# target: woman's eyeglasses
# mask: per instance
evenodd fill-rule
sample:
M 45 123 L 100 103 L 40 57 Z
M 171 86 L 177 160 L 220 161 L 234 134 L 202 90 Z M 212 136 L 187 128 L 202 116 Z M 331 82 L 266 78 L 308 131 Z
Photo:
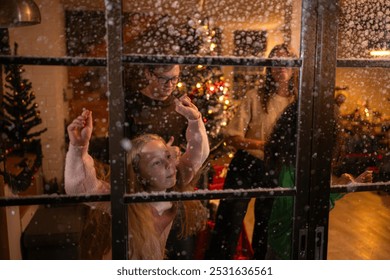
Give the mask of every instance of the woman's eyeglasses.
M 162 85 L 166 85 L 170 82 L 174 85 L 176 85 L 177 84 L 179 80 L 179 76 L 175 76 L 170 78 L 168 77 L 159 76 L 155 73 L 153 73 L 156 78 L 157 78 L 158 82 Z

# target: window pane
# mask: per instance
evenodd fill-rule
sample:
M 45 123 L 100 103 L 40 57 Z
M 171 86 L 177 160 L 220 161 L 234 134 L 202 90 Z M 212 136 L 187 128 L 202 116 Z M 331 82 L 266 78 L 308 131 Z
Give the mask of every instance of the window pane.
M 2 212 L 1 219 L 2 229 L 2 248 L 1 252 L 3 259 L 48 260 L 48 259 L 57 260 L 96 259 L 110 258 L 110 246 L 111 242 L 110 229 L 110 224 L 111 220 L 106 206 L 102 207 L 95 203 L 88 204 L 75 204 L 39 206 L 37 205 L 4 207 L 0 208 Z
M 277 0 L 269 1 L 199 1 L 188 0 L 184 1 L 166 1 L 159 3 L 152 1 L 124 1 L 124 49 L 125 53 L 149 54 L 186 55 L 196 54 L 200 55 L 237 56 L 253 56 L 262 57 L 275 45 L 284 41 L 290 43 L 295 50 L 299 50 L 301 1 L 281 1 Z
M 105 33 L 104 1 L 76 1 L 70 0 L 64 1 L 56 0 L 52 1 L 48 0 L 44 0 L 39 2 L 39 6 L 41 17 L 41 23 L 35 25 L 24 27 L 13 27 L 9 28 L 11 51 L 14 55 L 14 43 L 18 44 L 17 54 L 23 56 L 53 57 L 74 56 L 81 56 L 104 57 L 106 52 L 106 44 L 104 39 Z
M 2 105 L 2 113 L 4 117 L 2 124 L 2 145 L 1 149 L 2 161 L 2 170 L 4 174 L 4 181 L 9 188 L 9 192 L 23 196 L 55 193 L 64 194 L 64 178 L 65 156 L 68 149 L 69 139 L 66 129 L 69 124 L 86 109 L 93 111 L 93 123 L 94 127 L 88 152 L 95 158 L 96 162 L 108 163 L 108 142 L 107 138 L 108 126 L 108 109 L 106 91 L 106 72 L 104 67 L 74 67 L 52 66 L 34 66 L 14 64 L 4 65 L 4 97 Z M 79 168 L 77 174 L 81 174 Z
M 126 65 L 126 116 L 128 123 L 128 136 L 131 140 L 133 152 L 128 157 L 128 176 L 130 184 L 130 193 L 160 190 L 175 191 L 202 189 L 240 191 L 244 189 L 251 189 L 280 186 L 288 188 L 294 188 L 297 120 L 297 107 L 295 102 L 297 95 L 298 69 L 277 67 L 266 69 L 259 67 L 227 67 L 195 65 Z M 179 174 L 175 184 L 164 186 L 165 180 L 154 165 L 149 165 L 149 158 L 153 163 L 154 156 L 148 158 L 143 150 L 151 142 L 144 134 L 149 133 L 158 133 L 166 142 L 171 135 L 175 135 L 175 144 L 187 153 L 195 148 L 186 146 L 193 136 L 195 129 L 185 139 L 186 121 L 176 121 L 182 117 L 173 107 L 175 96 L 179 96 L 182 92 L 196 105 L 202 116 L 210 146 L 210 153 L 205 162 L 207 168 L 196 171 L 201 178 L 194 177 L 194 181 L 182 187 Z M 211 240 L 211 248 L 205 253 L 207 258 L 233 258 L 249 199 L 218 201 L 218 207 L 216 214 L 209 222 L 215 226 Z M 260 199 L 257 206 L 261 221 L 260 229 L 256 226 L 255 234 L 264 233 L 260 237 L 256 235 L 258 245 L 265 244 L 266 231 L 269 217 L 273 211 L 291 211 L 292 198 L 287 199 L 287 205 L 282 209 L 272 209 L 272 198 Z M 262 148 L 246 148 L 247 144 L 235 145 L 227 139 L 235 134 L 242 135 L 245 141 L 263 141 Z M 286 50 L 284 46 L 278 45 L 270 56 L 274 58 L 280 56 L 295 58 L 294 54 Z M 276 94 L 276 89 L 271 89 L 276 80 L 287 85 L 282 94 Z M 292 216 L 288 216 L 284 225 L 286 232 L 277 234 L 286 234 L 290 237 Z M 176 245 L 177 252 L 171 257 L 182 258 L 189 256 L 180 255 L 182 245 Z M 260 254 L 258 258 L 265 258 L 266 247 L 262 246 Z M 161 159 L 156 163 L 165 164 L 164 171 L 169 169 L 165 159 Z M 182 227 L 181 222 L 175 220 L 173 227 Z M 265 113 L 262 104 L 266 104 L 269 114 Z M 178 76 L 181 76 L 176 85 L 173 80 Z M 272 124 L 278 122 L 274 132 Z M 264 147 L 265 140 L 271 144 Z M 227 243 L 231 250 L 226 252 Z M 229 127 L 233 120 L 235 125 Z M 182 170 L 178 167 L 178 175 Z M 137 141 L 132 137 L 138 136 Z M 288 240 L 284 244 L 291 244 Z M 275 217 L 276 221 L 281 217 Z
M 368 69 L 350 68 L 338 68 L 337 73 L 335 100 L 338 113 L 338 139 L 335 149 L 333 170 L 335 175 L 340 176 L 344 173 L 348 173 L 352 175 L 356 178 L 365 171 L 372 172 L 373 178 L 373 182 L 378 182 L 389 181 L 389 163 L 389 129 L 390 113 L 388 109 L 390 92 L 388 88 L 384 87 L 390 77 L 387 69 L 375 68 Z M 336 179 L 335 184 L 346 184 L 349 182 L 338 182 Z
M 338 39 L 339 37 L 338 50 L 338 57 L 343 58 L 375 58 L 388 59 L 390 56 L 390 44 L 389 46 L 390 35 L 388 1 L 384 0 L 368 0 L 362 1 L 345 0 L 340 1 L 341 7 L 340 21 Z

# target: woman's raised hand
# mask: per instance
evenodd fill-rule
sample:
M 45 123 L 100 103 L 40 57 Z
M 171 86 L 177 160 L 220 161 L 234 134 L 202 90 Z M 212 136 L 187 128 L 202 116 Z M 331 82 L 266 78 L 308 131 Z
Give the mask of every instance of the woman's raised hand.
M 80 115 L 75 119 L 74 119 L 70 125 L 68 125 L 67 129 L 69 137 L 70 143 L 75 146 L 85 146 L 88 144 L 91 137 L 93 128 L 92 119 L 92 112 L 88 110 L 84 110 L 81 115 Z

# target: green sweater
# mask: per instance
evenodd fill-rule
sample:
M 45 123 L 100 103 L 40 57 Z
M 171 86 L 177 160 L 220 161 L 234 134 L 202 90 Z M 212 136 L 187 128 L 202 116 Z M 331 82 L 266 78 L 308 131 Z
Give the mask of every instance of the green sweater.
M 275 198 L 269 223 L 268 244 L 275 258 L 280 259 L 291 259 L 292 227 L 293 208 L 294 204 L 294 198 L 289 196 L 282 196 Z M 279 186 L 286 188 L 291 188 L 294 186 L 295 178 L 295 169 L 292 167 L 286 167 L 284 166 L 280 172 L 279 181 Z M 344 195 L 336 193 L 330 195 L 330 209 L 334 208 L 335 201 Z

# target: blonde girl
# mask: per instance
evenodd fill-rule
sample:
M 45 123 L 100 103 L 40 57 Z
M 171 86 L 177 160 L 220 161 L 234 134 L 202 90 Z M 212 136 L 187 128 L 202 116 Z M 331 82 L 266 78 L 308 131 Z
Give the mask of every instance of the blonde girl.
M 206 131 L 200 113 L 187 96 L 181 98 L 176 100 L 176 111 L 188 120 L 188 125 L 186 133 L 187 147 L 184 153 L 180 155 L 179 148 L 171 146 L 173 138 L 167 143 L 159 136 L 152 134 L 144 134 L 130 141 L 132 146 L 127 156 L 129 183 L 129 193 L 150 192 L 182 191 L 193 190 L 192 182 L 196 181 L 196 176 L 207 158 L 209 153 L 209 146 Z M 168 202 L 154 202 L 146 203 L 130 204 L 128 209 L 129 227 L 129 259 L 163 259 L 165 255 L 165 245 L 177 208 L 176 203 Z M 92 112 L 86 110 L 67 127 L 70 141 L 69 149 L 66 157 L 65 176 L 65 189 L 68 194 L 97 193 L 110 193 L 110 185 L 106 182 L 97 178 L 93 160 L 87 151 L 92 132 Z M 193 201 L 184 202 L 185 213 L 182 233 L 184 236 L 192 233 L 202 227 L 206 213 L 201 203 Z

